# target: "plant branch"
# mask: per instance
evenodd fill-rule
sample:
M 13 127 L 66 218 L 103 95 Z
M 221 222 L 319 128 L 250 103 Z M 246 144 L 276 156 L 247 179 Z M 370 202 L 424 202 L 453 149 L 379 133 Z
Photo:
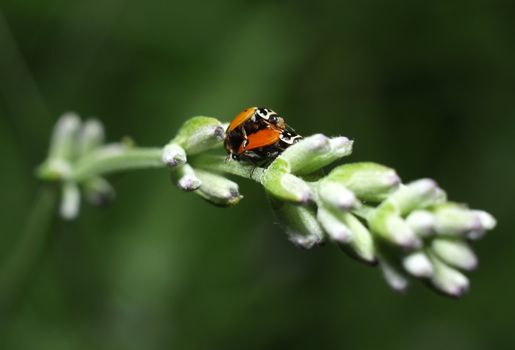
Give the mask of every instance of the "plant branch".
M 485 211 L 470 209 L 466 206 L 448 201 L 446 193 L 432 179 L 422 179 L 404 184 L 393 169 L 371 162 L 340 164 L 327 173 L 324 169 L 352 153 L 353 141 L 345 137 L 329 137 L 319 134 L 306 137 L 285 150 L 266 167 L 238 161 L 229 161 L 223 156 L 211 152 L 222 148 L 225 127 L 218 119 L 207 117 L 194 117 L 187 120 L 168 144 L 162 148 L 138 148 L 123 143 L 104 145 L 103 127 L 99 121 L 90 120 L 83 123 L 77 115 L 70 113 L 61 118 L 54 129 L 49 155 L 39 170 L 40 178 L 47 181 L 60 182 L 62 187 L 61 217 L 71 220 L 78 215 L 82 196 L 95 204 L 114 197 L 114 189 L 103 176 L 111 172 L 147 168 L 168 168 L 173 174 L 179 188 L 196 194 L 215 205 L 226 207 L 237 205 L 243 197 L 240 193 L 238 183 L 226 177 L 230 175 L 255 181 L 265 189 L 277 218 L 293 243 L 307 249 L 317 246 L 327 240 L 334 242 L 350 255 L 365 263 L 379 265 L 387 282 L 396 290 L 404 290 L 412 277 L 425 280 L 438 290 L 452 297 L 461 297 L 469 287 L 469 281 L 462 272 L 474 269 L 478 261 L 467 241 L 479 239 L 496 225 L 495 219 Z
M 205 154 L 192 157 L 188 162 L 195 168 L 211 171 L 217 173 L 234 175 L 239 177 L 256 181 L 260 184 L 265 173 L 265 169 L 250 164 L 246 164 L 231 160 L 226 160 L 226 157 L 218 155 Z
M 121 145 L 113 145 L 104 147 L 98 149 L 79 159 L 75 165 L 71 178 L 75 181 L 79 182 L 92 177 L 101 176 L 109 173 L 134 169 L 155 168 L 164 167 L 165 165 L 161 160 L 162 152 L 162 148 L 145 148 L 129 147 Z
M 47 237 L 50 232 L 49 228 L 55 213 L 58 198 L 56 188 L 47 186 L 40 189 L 35 198 L 31 209 L 28 215 L 16 246 L 13 249 L 10 255 L 4 263 L 0 272 L 0 306 L 2 309 L 11 306 L 13 297 L 18 292 L 35 262 L 40 255 Z

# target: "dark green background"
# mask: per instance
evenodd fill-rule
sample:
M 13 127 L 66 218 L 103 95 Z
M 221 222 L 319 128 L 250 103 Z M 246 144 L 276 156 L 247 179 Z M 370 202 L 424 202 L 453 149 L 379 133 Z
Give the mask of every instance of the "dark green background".
M 261 105 L 275 109 L 302 134 L 342 134 L 356 140 L 352 160 L 371 160 L 394 167 L 405 181 L 426 177 L 435 178 L 453 199 L 492 212 L 500 223 L 495 231 L 475 245 L 481 268 L 471 274 L 472 290 L 459 302 L 436 295 L 416 282 L 407 295 L 391 293 L 377 270 L 355 263 L 332 245 L 306 252 L 292 246 L 275 223 L 260 187 L 248 182 L 240 185 L 245 198 L 237 208 L 219 209 L 173 187 L 165 171 L 142 171 L 110 176 L 119 194 L 113 206 L 99 210 L 85 205 L 76 223 L 55 222 L 41 252 L 9 312 L 1 316 L 0 349 L 378 349 L 513 349 L 515 345 L 515 231 L 515 19 L 513 2 L 492 0 L 384 1 L 155 1 L 0 0 L 0 155 L 1 163 L 0 258 L 4 261 L 17 242 L 39 184 L 33 176 L 34 167 L 44 158 L 51 127 L 62 111 L 75 110 L 83 116 L 96 116 L 105 123 L 110 141 L 129 135 L 142 145 L 163 146 L 187 117 L 202 114 L 228 120 L 246 106 Z

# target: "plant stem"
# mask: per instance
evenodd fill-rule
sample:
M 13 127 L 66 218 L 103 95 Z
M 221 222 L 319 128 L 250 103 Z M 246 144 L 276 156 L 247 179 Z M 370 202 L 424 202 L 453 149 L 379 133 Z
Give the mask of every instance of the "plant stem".
M 134 169 L 151 168 L 166 167 L 161 159 L 162 155 L 162 148 L 140 148 L 115 145 L 103 147 L 78 160 L 74 168 L 71 179 L 77 182 L 90 178 L 113 172 Z
M 11 254 L 4 263 L 0 271 L 0 306 L 2 310 L 8 307 L 12 306 L 13 299 L 21 287 L 35 262 L 39 256 L 49 232 L 49 227 L 54 216 L 58 199 L 56 188 L 48 186 L 40 189 L 36 197 L 21 233 L 18 241 Z
M 189 159 L 189 163 L 194 167 L 219 173 L 229 174 L 256 181 L 256 182 L 261 183 L 263 177 L 266 169 L 249 164 L 245 164 L 235 161 L 227 161 L 224 156 L 202 154 Z

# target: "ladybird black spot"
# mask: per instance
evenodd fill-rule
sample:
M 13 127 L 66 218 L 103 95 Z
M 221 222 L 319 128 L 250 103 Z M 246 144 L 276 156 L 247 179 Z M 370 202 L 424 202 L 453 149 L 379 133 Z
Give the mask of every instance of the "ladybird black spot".
M 268 113 L 266 108 L 260 108 L 259 107 L 258 112 L 262 117 L 266 117 L 266 116 Z

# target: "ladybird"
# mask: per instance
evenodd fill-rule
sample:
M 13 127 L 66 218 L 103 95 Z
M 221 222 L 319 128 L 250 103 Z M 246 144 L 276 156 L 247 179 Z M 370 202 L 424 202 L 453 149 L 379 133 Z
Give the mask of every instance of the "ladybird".
M 229 155 L 227 159 L 250 161 L 256 164 L 265 164 L 270 162 L 283 152 L 288 147 L 302 139 L 302 137 L 286 124 L 283 118 L 271 109 L 260 107 L 251 107 L 244 110 L 236 116 L 227 128 L 224 144 Z

